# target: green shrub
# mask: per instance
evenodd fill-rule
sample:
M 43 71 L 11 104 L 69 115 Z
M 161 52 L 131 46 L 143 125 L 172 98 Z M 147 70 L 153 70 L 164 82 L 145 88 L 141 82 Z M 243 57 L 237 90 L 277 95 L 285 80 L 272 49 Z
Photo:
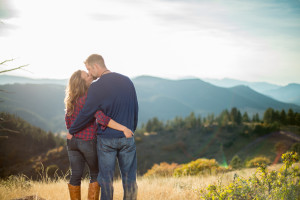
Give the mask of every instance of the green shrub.
M 196 160 L 186 164 L 184 164 L 175 169 L 174 174 L 175 177 L 186 176 L 195 175 L 212 174 L 216 174 L 218 173 L 227 171 L 227 169 L 223 167 L 220 167 L 216 160 L 214 159 L 198 159 Z
M 272 132 L 279 131 L 280 129 L 280 127 L 278 123 L 273 123 L 271 124 L 265 124 L 255 125 L 253 132 L 256 134 L 261 136 L 264 135 L 268 134 Z
M 256 173 L 251 177 L 247 179 L 239 177 L 236 177 L 233 182 L 223 187 L 220 183 L 216 185 L 211 185 L 204 190 L 198 190 L 200 197 L 207 200 L 218 200 L 233 199 L 244 200 L 253 199 L 262 200 L 269 199 L 278 200 L 282 199 L 289 200 L 294 200 L 299 199 L 300 195 L 300 171 L 297 166 L 290 169 L 293 163 L 298 161 L 299 157 L 297 153 L 293 152 L 289 152 L 282 155 L 282 157 L 284 164 L 279 171 L 269 171 L 266 169 L 266 165 L 260 165 L 258 168 Z
M 261 156 L 257 157 L 256 157 L 246 163 L 246 167 L 247 167 L 251 168 L 256 167 L 263 164 L 264 165 L 269 165 L 271 162 L 269 158 Z
M 154 164 L 152 168 L 148 170 L 146 174 L 143 175 L 146 177 L 160 176 L 165 177 L 172 176 L 174 172 L 174 171 L 179 165 L 176 163 L 169 164 L 165 162 L 163 162 L 158 165 L 159 164 Z
M 230 162 L 230 167 L 231 165 L 232 169 L 237 169 L 242 168 L 242 163 L 240 157 L 237 155 L 235 155 Z

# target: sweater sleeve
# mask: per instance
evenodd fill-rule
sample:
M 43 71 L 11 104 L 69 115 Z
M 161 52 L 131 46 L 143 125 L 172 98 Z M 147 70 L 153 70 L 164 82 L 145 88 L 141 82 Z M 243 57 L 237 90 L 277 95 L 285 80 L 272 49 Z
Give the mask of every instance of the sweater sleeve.
M 66 127 L 68 130 L 71 126 L 71 120 L 69 115 L 68 117 L 66 113 L 65 115 L 65 119 Z
M 76 119 L 69 129 L 69 133 L 73 135 L 83 129 L 86 125 L 86 124 L 92 120 L 94 120 L 94 115 L 98 109 L 98 103 L 99 96 L 98 96 L 96 91 L 97 91 L 94 84 L 91 84 L 90 88 L 89 88 L 86 100 L 84 105 L 82 109 L 79 113 Z

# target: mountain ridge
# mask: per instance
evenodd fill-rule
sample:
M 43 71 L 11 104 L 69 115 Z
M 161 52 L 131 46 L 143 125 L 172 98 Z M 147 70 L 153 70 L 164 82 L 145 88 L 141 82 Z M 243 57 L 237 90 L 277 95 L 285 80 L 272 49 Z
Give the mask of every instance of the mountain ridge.
M 192 111 L 197 115 L 206 116 L 209 114 L 213 114 L 217 115 L 226 109 L 237 108 L 243 112 L 247 112 L 250 116 L 258 113 L 261 117 L 264 111 L 269 107 L 278 110 L 283 109 L 287 111 L 290 107 L 298 113 L 300 110 L 300 106 L 281 102 L 270 97 L 257 92 L 247 86 L 238 86 L 230 88 L 225 88 L 217 86 L 199 79 L 172 80 L 148 76 L 143 76 L 132 79 L 136 89 L 139 103 L 139 125 L 147 122 L 151 118 L 156 117 L 164 121 L 173 119 L 178 116 L 186 118 Z M 19 115 L 34 125 L 39 126 L 46 130 L 50 130 L 54 132 L 65 131 L 64 116 L 64 107 L 65 85 L 57 84 L 21 84 L 12 84 L 0 85 L 0 90 L 10 92 L 0 92 L 0 98 L 3 102 L 0 103 L 0 111 L 4 111 Z

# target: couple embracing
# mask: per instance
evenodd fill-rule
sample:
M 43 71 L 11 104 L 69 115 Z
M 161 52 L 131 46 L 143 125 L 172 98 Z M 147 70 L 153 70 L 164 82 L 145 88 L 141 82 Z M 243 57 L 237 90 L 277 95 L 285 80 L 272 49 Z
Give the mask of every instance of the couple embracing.
M 66 91 L 65 103 L 66 107 L 66 112 L 65 119 L 67 128 L 69 132 L 67 135 L 67 145 L 68 153 L 71 169 L 70 183 L 68 184 L 71 200 L 81 200 L 80 185 L 85 163 L 87 163 L 90 173 L 90 180 L 88 192 L 88 200 L 99 200 L 100 186 L 101 188 L 101 200 L 113 200 L 113 182 L 116 160 L 117 158 L 121 174 L 125 200 L 135 200 L 137 197 L 137 185 L 136 181 L 137 167 L 136 147 L 133 135 L 137 126 L 138 116 L 138 105 L 136 93 L 133 83 L 128 77 L 108 70 L 101 55 L 93 54 L 86 59 L 85 64 L 88 73 L 81 70 L 74 72 L 69 81 Z

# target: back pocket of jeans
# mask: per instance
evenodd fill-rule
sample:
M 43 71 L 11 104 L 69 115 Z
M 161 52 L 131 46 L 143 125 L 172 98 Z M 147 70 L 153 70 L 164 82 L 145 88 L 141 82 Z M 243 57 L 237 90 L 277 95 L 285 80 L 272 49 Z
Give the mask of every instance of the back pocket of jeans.
M 67 147 L 69 151 L 77 150 L 76 140 L 74 136 L 70 139 L 67 139 Z

